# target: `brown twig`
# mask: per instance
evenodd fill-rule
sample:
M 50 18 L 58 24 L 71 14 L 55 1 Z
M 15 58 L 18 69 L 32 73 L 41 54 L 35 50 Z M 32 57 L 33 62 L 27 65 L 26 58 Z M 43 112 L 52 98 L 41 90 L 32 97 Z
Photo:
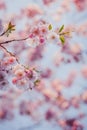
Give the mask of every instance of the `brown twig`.
M 27 69 L 26 66 L 22 65 L 18 59 L 19 58 L 15 58 L 17 57 L 11 52 L 6 49 L 8 48 L 6 48 L 2 45 L 0 43 L 0 47 L 4 49 L 6 53 L 7 52 L 10 56 L 13 56 L 16 60 L 16 62 L 22 66 L 26 69 Z
M 8 49 L 3 46 L 1 44 L 0 47 L 4 49 L 5 51 L 6 52 L 11 56 L 15 57 L 16 60 L 19 65 L 20 63 L 18 59 L 17 59 L 15 55 L 11 52 L 7 50 Z
M 26 40 L 30 37 L 25 37 L 27 38 L 20 39 L 16 39 L 5 41 L 0 43 L 0 45 L 4 44 L 8 44 L 14 41 L 21 41 Z
M 7 28 L 7 30 L 0 34 L 0 36 L 2 36 L 6 34 L 8 30 Z

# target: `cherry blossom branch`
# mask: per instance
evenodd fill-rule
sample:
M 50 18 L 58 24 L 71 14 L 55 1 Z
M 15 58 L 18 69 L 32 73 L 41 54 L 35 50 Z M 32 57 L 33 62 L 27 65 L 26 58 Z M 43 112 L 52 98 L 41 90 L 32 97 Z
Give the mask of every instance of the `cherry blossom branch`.
M 0 43 L 0 45 L 4 44 L 8 44 L 14 41 L 21 41 L 26 40 L 30 37 L 25 37 L 27 38 L 20 39 L 16 39 L 5 41 Z
M 8 29 L 1 34 L 0 35 L 1 36 L 5 35 L 8 31 Z
M 5 51 L 6 52 L 11 56 L 15 57 L 16 60 L 19 65 L 20 63 L 18 59 L 17 59 L 15 55 L 11 52 L 7 50 L 8 49 L 3 46 L 1 44 L 0 47 L 4 49 Z
M 9 21 L 6 31 L 2 32 L 2 34 L 0 36 L 4 36 L 6 33 L 7 37 L 8 37 L 11 32 L 12 34 L 12 31 L 15 31 L 15 25 L 10 22 Z M 0 45 L 5 44 L 12 43 L 10 42 L 16 41 L 20 41 L 28 39 L 30 37 L 25 37 L 27 38 L 17 39 L 16 39 L 5 41 L 1 43 L 0 44 Z
M 15 25 L 14 25 L 10 22 L 9 21 L 6 31 L 2 32 L 2 34 L 0 34 L 0 36 L 2 36 L 6 34 L 8 37 L 9 35 L 12 31 L 15 31 Z

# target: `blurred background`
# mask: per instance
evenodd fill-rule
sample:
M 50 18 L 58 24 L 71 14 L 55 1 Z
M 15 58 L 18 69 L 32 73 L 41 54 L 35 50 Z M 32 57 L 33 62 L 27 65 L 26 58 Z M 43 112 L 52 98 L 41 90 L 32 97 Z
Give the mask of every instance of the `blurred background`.
M 26 65 L 37 66 L 38 70 L 40 70 L 42 75 L 41 76 L 42 79 L 40 88 L 36 88 L 28 91 L 24 91 L 24 93 L 14 101 L 20 104 L 21 101 L 28 101 L 37 103 L 40 107 L 34 110 L 33 110 L 35 106 L 28 106 L 32 109 L 31 113 L 36 112 L 32 117 L 29 115 L 26 116 L 26 114 L 22 116 L 19 114 L 19 110 L 17 109 L 14 110 L 14 119 L 8 120 L 0 120 L 0 130 L 50 130 L 87 130 L 87 118 L 86 113 L 87 115 L 87 27 L 87 0 L 0 0 L 0 19 L 4 26 L 11 20 L 16 26 L 16 30 L 11 36 L 12 38 L 17 37 L 24 37 L 29 31 L 30 26 L 34 27 L 33 26 L 35 22 L 41 19 L 52 25 L 54 30 L 55 30 L 64 24 L 65 29 L 71 29 L 72 37 L 67 39 L 64 46 L 62 46 L 60 40 L 56 45 L 54 41 L 50 40 L 48 44 L 46 41 L 46 44 L 36 48 L 30 47 L 27 50 L 27 45 L 24 46 L 25 48 L 20 55 L 19 52 L 25 42 L 23 42 L 21 46 L 19 45 L 16 49 L 16 45 L 19 42 L 14 43 L 14 47 L 9 44 L 7 47 L 14 52 L 19 51 L 18 52 L 20 62 Z M 70 118 L 78 121 L 75 123 L 83 125 L 82 127 L 72 128 L 72 123 L 69 122 Z M 1 51 L 0 53 L 0 59 L 2 56 Z M 4 94 L 7 90 L 3 91 Z M 20 107 L 24 107 L 21 104 Z M 9 82 L 11 79 L 9 77 Z M 64 121 L 66 122 L 64 125 Z

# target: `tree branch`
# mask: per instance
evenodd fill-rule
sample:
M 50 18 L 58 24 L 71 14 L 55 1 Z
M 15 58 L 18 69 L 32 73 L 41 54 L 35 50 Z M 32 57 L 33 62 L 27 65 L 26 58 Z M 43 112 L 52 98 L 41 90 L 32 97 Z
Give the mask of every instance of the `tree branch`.
M 14 41 L 21 41 L 26 40 L 30 37 L 25 37 L 27 38 L 20 39 L 16 39 L 5 41 L 0 43 L 0 45 L 4 44 L 8 44 Z
M 4 49 L 5 51 L 6 52 L 11 56 L 15 57 L 16 60 L 19 65 L 20 63 L 18 59 L 17 59 L 15 55 L 11 52 L 7 50 L 8 49 L 3 46 L 1 44 L 0 47 Z

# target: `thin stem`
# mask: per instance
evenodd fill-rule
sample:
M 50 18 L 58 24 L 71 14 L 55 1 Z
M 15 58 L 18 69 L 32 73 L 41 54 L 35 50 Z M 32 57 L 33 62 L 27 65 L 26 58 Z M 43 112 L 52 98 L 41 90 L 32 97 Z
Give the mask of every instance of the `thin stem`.
M 8 29 L 1 34 L 0 35 L 1 36 L 3 36 L 6 32 L 7 34 Z
M 20 39 L 16 39 L 5 41 L 1 43 L 0 44 L 0 45 L 4 44 L 8 44 L 14 41 L 21 41 L 26 40 L 30 37 L 25 37 L 27 38 Z
M 18 61 L 18 57 L 17 59 L 16 56 L 11 52 L 6 49 L 8 48 L 6 48 L 2 45 L 0 45 L 0 47 L 4 49 L 6 53 L 7 52 L 10 56 L 13 56 L 16 60 L 16 62 L 26 69 L 27 69 L 25 65 L 21 64 L 19 60 Z
M 3 46 L 1 44 L 0 47 L 4 49 L 9 55 L 15 57 L 16 60 L 19 65 L 20 63 L 19 61 L 14 54 L 7 50 L 8 49 Z

